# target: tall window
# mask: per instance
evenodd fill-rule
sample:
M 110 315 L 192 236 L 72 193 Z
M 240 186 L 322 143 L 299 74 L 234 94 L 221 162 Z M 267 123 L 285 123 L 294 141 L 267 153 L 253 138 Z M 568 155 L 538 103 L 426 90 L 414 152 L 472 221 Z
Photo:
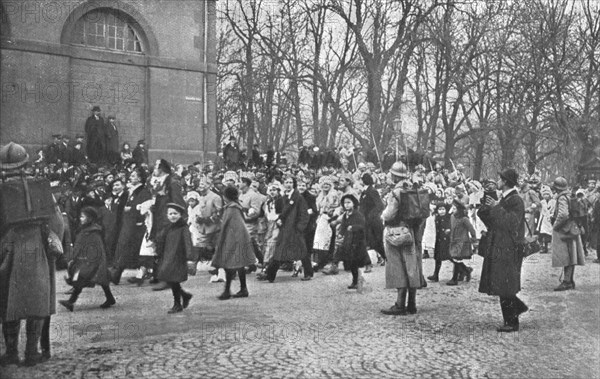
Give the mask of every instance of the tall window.
M 73 43 L 87 46 L 112 50 L 140 53 L 142 52 L 142 45 L 140 37 L 133 26 L 134 22 L 127 16 L 122 14 L 115 10 L 107 9 L 99 9 L 87 13 L 76 22 L 73 37 Z

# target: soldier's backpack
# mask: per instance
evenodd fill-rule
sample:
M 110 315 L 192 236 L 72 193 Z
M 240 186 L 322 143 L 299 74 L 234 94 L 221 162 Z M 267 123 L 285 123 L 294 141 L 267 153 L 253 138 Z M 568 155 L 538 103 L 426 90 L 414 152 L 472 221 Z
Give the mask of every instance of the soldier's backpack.
M 45 221 L 54 215 L 55 211 L 54 201 L 49 181 L 45 179 L 39 179 L 20 177 L 16 177 L 0 183 L 0 229 L 4 229 L 9 226 L 26 222 L 41 221 Z

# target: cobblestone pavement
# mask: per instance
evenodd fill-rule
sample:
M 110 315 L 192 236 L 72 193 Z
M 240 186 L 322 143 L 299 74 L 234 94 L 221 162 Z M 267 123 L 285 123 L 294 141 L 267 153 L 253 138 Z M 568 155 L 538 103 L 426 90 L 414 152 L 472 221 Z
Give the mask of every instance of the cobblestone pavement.
M 482 259 L 476 256 L 468 264 L 474 268 L 473 281 L 454 287 L 444 285 L 451 275 L 451 263 L 443 263 L 440 283 L 433 283 L 417 293 L 418 314 L 410 316 L 384 316 L 378 310 L 391 306 L 395 300 L 395 291 L 384 290 L 384 267 L 376 267 L 366 275 L 367 291 L 361 295 L 346 289 L 350 281 L 350 273 L 328 276 L 317 273 L 312 281 L 303 282 L 282 271 L 274 284 L 254 281 L 254 274 L 249 277 L 250 298 L 221 301 L 215 299 L 224 285 L 208 283 L 208 273 L 202 271 L 183 285 L 194 294 L 190 307 L 182 313 L 173 316 L 166 313 L 172 302 L 170 291 L 154 292 L 145 286 L 140 288 L 126 284 L 113 288 L 118 304 L 107 311 L 97 307 L 104 300 L 101 288 L 85 289 L 72 314 L 60 308 L 54 317 L 51 331 L 53 354 L 52 360 L 32 368 L 4 367 L 0 373 L 1 378 L 212 378 L 329 378 L 415 378 L 595 378 L 600 377 L 600 265 L 592 263 L 592 256 L 588 257 L 586 266 L 576 268 L 577 290 L 553 293 L 561 271 L 551 267 L 551 255 L 531 256 L 524 264 L 522 298 L 531 309 L 521 317 L 521 332 L 509 334 L 498 334 L 494 328 L 502 322 L 498 299 L 477 292 Z M 424 260 L 425 275 L 433 272 L 433 259 Z M 60 293 L 68 288 L 62 281 L 57 285 Z M 237 291 L 238 282 L 234 282 L 233 290 Z M 68 297 L 59 293 L 59 299 Z

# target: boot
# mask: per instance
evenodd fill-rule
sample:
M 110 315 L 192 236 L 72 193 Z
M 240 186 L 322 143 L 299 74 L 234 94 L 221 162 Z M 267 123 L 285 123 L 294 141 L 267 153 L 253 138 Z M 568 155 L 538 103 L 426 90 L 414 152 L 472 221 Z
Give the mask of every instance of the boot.
M 554 289 L 554 291 L 564 291 L 574 289 L 574 285 L 573 284 L 569 282 L 563 281 L 559 286 Z
M 14 364 L 19 364 L 18 347 L 19 332 L 20 326 L 20 321 L 14 321 L 10 322 L 5 322 L 2 326 L 6 349 L 6 352 L 0 358 L 0 366 L 4 366 Z
M 191 299 L 194 296 L 190 293 L 182 291 L 182 305 L 183 309 L 187 308 Z
M 442 262 L 441 260 L 435 260 L 435 266 L 433 275 L 429 276 L 427 279 L 433 282 L 438 282 L 439 280 L 439 272 L 441 268 Z
M 458 265 L 456 264 L 454 264 L 453 273 L 452 279 L 446 283 L 446 284 L 450 286 L 454 286 L 458 285 L 458 280 L 459 272 Z
M 100 308 L 105 309 L 109 308 L 117 303 L 116 302 L 116 301 L 110 290 L 110 288 L 107 284 L 106 286 L 102 286 L 103 289 L 105 294 L 106 300 L 103 304 L 100 305 Z
M 412 288 L 408 290 L 408 301 L 407 312 L 410 314 L 415 314 L 417 313 L 416 302 L 416 288 Z
M 386 315 L 405 315 L 407 314 L 405 305 L 406 301 L 407 289 L 406 290 L 405 288 L 400 290 L 400 295 L 399 297 L 400 303 L 396 302 L 391 308 L 381 310 L 381 314 L 382 313 Z
M 22 365 L 28 367 L 34 366 L 42 361 L 42 356 L 38 350 L 38 347 L 41 334 L 41 330 L 43 325 L 43 319 L 28 319 L 26 323 L 26 341 L 25 358 Z

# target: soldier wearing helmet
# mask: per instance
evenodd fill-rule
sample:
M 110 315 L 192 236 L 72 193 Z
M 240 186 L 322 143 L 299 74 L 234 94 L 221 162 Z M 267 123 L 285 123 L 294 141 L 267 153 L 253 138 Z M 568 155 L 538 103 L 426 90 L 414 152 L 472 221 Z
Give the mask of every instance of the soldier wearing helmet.
M 416 291 L 423 286 L 424 281 L 422 271 L 421 239 L 422 231 L 421 225 L 426 219 L 421 220 L 418 224 L 410 224 L 404 221 L 401 212 L 401 192 L 413 188 L 409 172 L 405 164 L 401 162 L 395 162 L 389 170 L 394 187 L 386 197 L 386 207 L 381 217 L 385 224 L 384 235 L 384 246 L 387 259 L 386 270 L 386 288 L 397 289 L 397 301 L 391 308 L 381 310 L 382 314 L 394 315 L 416 314 Z M 390 242 L 389 236 L 400 232 L 405 233 L 410 233 L 413 240 L 410 244 L 397 246 Z M 406 304 L 408 294 L 408 306 Z
M 48 180 L 25 177 L 24 169 L 30 157 L 21 145 L 11 142 L 0 148 L 0 168 L 2 180 L 0 184 L 0 246 L 4 247 L 0 251 L 0 317 L 6 349 L 5 354 L 0 357 L 0 366 L 19 363 L 18 343 L 21 320 L 26 320 L 26 344 L 24 365 L 32 366 L 50 357 L 49 330 L 50 315 L 55 313 L 54 258 L 53 252 L 62 252 L 62 235 L 64 228 L 61 215 L 54 201 Z M 37 349 L 42 336 L 42 355 Z

